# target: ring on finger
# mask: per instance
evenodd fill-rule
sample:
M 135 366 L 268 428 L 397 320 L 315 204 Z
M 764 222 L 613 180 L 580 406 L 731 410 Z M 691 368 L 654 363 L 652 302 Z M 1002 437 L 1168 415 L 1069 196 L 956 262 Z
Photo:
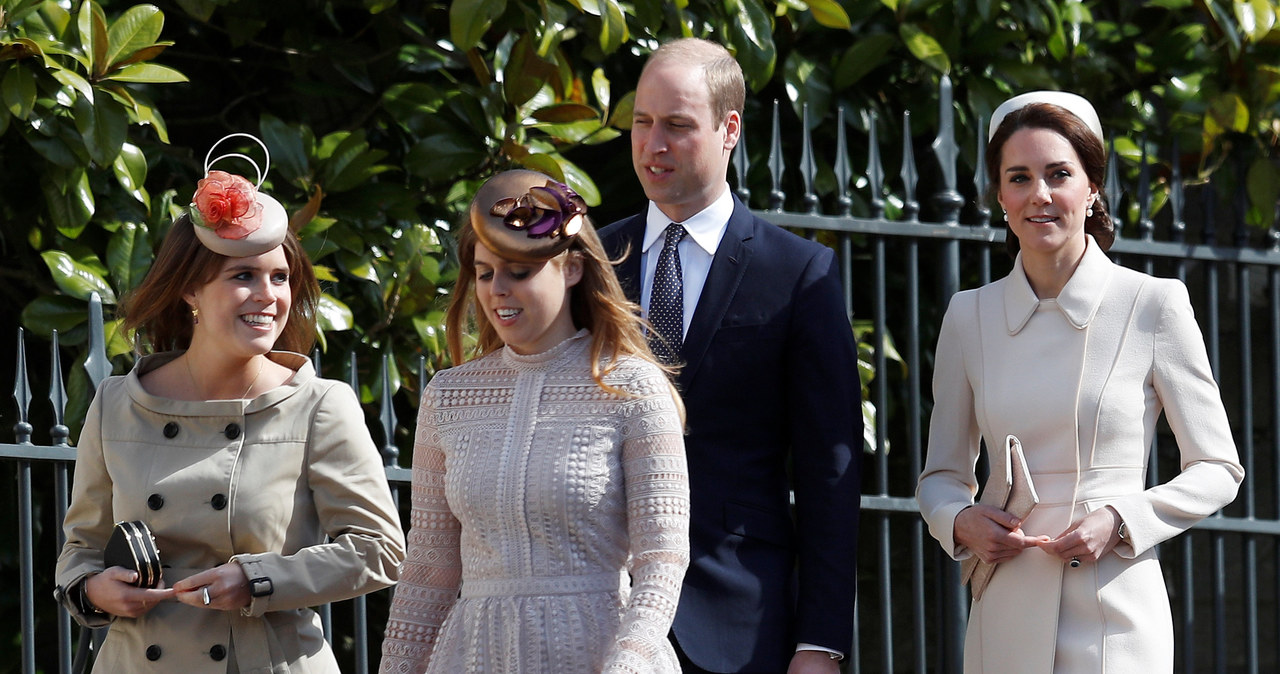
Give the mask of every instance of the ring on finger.
M 202 601 L 205 606 L 210 605 L 211 601 L 211 597 L 209 592 L 208 585 L 201 588 Z

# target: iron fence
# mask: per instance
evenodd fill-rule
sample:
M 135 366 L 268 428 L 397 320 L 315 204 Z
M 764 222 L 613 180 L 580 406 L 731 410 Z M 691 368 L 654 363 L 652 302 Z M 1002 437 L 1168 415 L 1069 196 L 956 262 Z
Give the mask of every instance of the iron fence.
M 757 200 L 742 179 L 737 191 L 763 218 L 833 246 L 841 258 L 849 318 L 870 323 L 869 349 L 875 372 L 869 396 L 877 411 L 873 449 L 865 464 L 857 621 L 847 672 L 959 672 L 968 599 L 958 582 L 958 565 L 946 558 L 925 531 L 913 495 L 924 452 L 932 346 L 946 301 L 959 289 L 984 284 L 1008 270 L 1003 228 L 991 227 L 983 172 L 976 170 L 972 185 L 958 185 L 958 147 L 949 82 L 944 79 L 939 94 L 937 137 L 931 144 L 937 167 L 930 204 L 920 205 L 921 176 L 908 112 L 903 115 L 899 180 L 886 181 L 876 118 L 868 120 L 866 172 L 854 176 L 841 111 L 830 165 L 821 168 L 806 110 L 800 114 L 800 160 L 784 182 L 782 115 L 774 103 L 767 154 L 768 192 Z M 1245 224 L 1243 182 L 1225 207 L 1212 184 L 1187 185 L 1175 160 L 1169 163 L 1167 208 L 1153 216 L 1152 161 L 1143 153 L 1133 189 L 1124 191 L 1113 151 L 1106 192 L 1114 214 L 1137 210 L 1136 221 L 1116 215 L 1117 240 L 1110 253 L 1117 261 L 1149 273 L 1180 278 L 1188 284 L 1248 476 L 1235 503 L 1159 549 L 1176 622 L 1177 672 L 1275 672 L 1280 664 L 1280 435 L 1280 229 L 1262 232 Z M 0 463 L 13 467 L 17 480 L 16 501 L 0 507 L 16 514 L 19 542 L 22 672 L 35 673 L 37 660 L 63 674 L 82 670 L 89 632 L 74 633 L 69 617 L 58 608 L 53 626 L 36 621 L 36 605 L 51 601 L 48 587 L 38 587 L 34 550 L 36 526 L 59 533 L 42 539 L 59 548 L 74 455 L 62 417 L 66 398 L 55 334 L 48 396 L 55 418 L 48 445 L 34 446 L 27 412 L 34 400 L 28 381 L 24 342 L 20 332 L 14 393 L 20 411 L 13 444 L 0 444 Z M 388 590 L 324 610 L 326 635 L 346 653 L 355 672 L 366 673 L 377 654 L 382 615 L 369 613 L 367 604 L 386 605 Z M 386 358 L 382 359 L 378 415 L 372 424 L 397 501 L 407 497 L 410 471 L 401 465 L 394 437 L 399 426 Z M 91 302 L 90 356 L 84 364 L 94 385 L 110 372 L 102 342 L 101 307 Z M 1179 469 L 1176 444 L 1163 428 L 1152 449 L 1150 481 L 1165 480 Z M 52 490 L 52 508 L 33 512 L 33 481 Z M 733 156 L 736 175 L 748 177 L 751 167 L 745 137 Z M 819 196 L 816 186 L 825 171 L 834 176 L 835 192 Z M 977 130 L 974 166 L 980 166 L 986 135 Z M 51 644 L 58 654 L 37 656 L 36 644 Z M 354 389 L 357 369 L 354 353 L 346 369 Z M 800 196 L 789 200 L 783 185 L 800 185 Z M 421 362 L 417 374 L 418 391 L 428 377 Z M 960 224 L 967 203 L 972 209 L 972 224 Z M 819 213 L 823 197 L 831 203 L 827 213 Z M 863 200 L 855 216 L 855 195 Z

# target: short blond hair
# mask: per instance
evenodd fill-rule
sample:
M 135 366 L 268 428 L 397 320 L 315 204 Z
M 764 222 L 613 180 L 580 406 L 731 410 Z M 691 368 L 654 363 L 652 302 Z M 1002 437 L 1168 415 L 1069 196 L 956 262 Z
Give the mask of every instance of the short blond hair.
M 725 47 L 717 43 L 698 38 L 681 38 L 662 45 L 650 55 L 644 66 L 645 71 L 653 64 L 671 60 L 693 67 L 701 67 L 708 90 L 712 111 L 717 121 L 723 122 L 731 111 L 737 112 L 741 117 L 745 103 L 745 82 L 743 72 L 739 64 Z

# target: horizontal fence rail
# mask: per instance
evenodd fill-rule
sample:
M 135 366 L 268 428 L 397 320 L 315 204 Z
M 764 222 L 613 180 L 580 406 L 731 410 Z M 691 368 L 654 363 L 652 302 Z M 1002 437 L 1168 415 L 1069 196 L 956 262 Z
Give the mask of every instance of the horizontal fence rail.
M 868 115 L 865 172 L 854 175 L 844 110 L 838 111 L 835 147 L 815 146 L 806 108 L 799 112 L 799 162 L 789 166 L 784 159 L 782 112 L 775 101 L 767 131 L 764 190 L 754 193 L 741 177 L 734 191 L 761 217 L 834 247 L 841 261 L 849 319 L 871 325 L 867 345 L 875 374 L 868 395 L 876 410 L 873 445 L 864 466 L 862 538 L 854 648 L 844 667 L 849 672 L 960 672 L 968 597 L 959 584 L 958 565 L 945 557 L 922 524 L 913 490 L 924 459 L 933 345 L 946 301 L 958 290 L 987 283 L 1009 271 L 1002 226 L 992 226 L 984 173 L 978 170 L 962 196 L 958 173 L 959 155 L 950 82 L 944 77 L 938 95 L 938 133 L 929 145 L 938 174 L 927 181 L 921 178 L 910 113 L 903 113 L 898 177 L 887 179 L 879 139 L 880 120 Z M 1280 229 L 1262 231 L 1245 224 L 1243 183 L 1226 205 L 1211 184 L 1187 185 L 1172 161 L 1165 208 L 1153 215 L 1150 160 L 1144 140 L 1135 185 L 1124 187 L 1113 150 L 1105 190 L 1118 235 L 1110 255 L 1122 264 L 1151 274 L 1180 278 L 1188 285 L 1247 475 L 1236 503 L 1159 548 L 1176 628 L 1177 672 L 1270 672 L 1280 668 L 1280 442 Z M 58 657 L 39 656 L 65 674 L 86 668 L 89 630 L 74 630 L 66 613 L 57 608 L 50 625 L 36 619 L 36 606 L 52 604 L 51 587 L 35 585 L 52 571 L 35 569 L 35 530 L 59 531 L 40 540 L 59 549 L 74 453 L 62 415 L 66 400 L 55 334 L 47 398 L 55 419 L 47 445 L 34 445 L 27 412 L 37 399 L 29 386 L 24 337 L 19 333 L 14 397 L 20 410 L 13 443 L 0 444 L 0 464 L 13 467 L 17 480 L 16 502 L 1 506 L 19 522 L 23 672 L 36 672 L 36 644 L 54 643 Z M 375 669 L 389 589 L 322 610 L 326 634 L 359 674 Z M 394 441 L 400 429 L 386 357 L 364 363 L 381 372 L 376 414 L 371 423 L 397 503 L 406 509 L 411 473 Z M 1179 471 L 1177 447 L 1166 427 L 1154 442 L 1149 481 L 1165 481 Z M 95 387 L 111 370 L 102 345 L 100 303 L 90 302 L 92 353 L 84 364 Z M 748 139 L 745 134 L 732 157 L 736 177 L 752 175 Z M 407 389 L 414 396 L 429 379 L 420 361 Z M 33 500 L 36 485 L 51 495 L 37 522 Z M 985 150 L 984 129 L 973 130 L 977 167 Z M 348 382 L 358 391 L 356 355 L 348 355 Z M 835 192 L 817 193 L 823 175 L 834 175 Z M 921 184 L 933 190 L 922 208 Z M 966 205 L 972 215 L 962 224 Z

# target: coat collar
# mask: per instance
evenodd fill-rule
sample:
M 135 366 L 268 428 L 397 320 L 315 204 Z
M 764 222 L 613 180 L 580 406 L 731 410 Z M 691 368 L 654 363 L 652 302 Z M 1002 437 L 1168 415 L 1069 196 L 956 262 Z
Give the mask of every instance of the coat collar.
M 126 389 L 134 402 L 145 408 L 158 413 L 179 416 L 241 415 L 256 412 L 273 406 L 290 397 L 317 376 L 310 359 L 301 354 L 284 351 L 272 351 L 265 355 L 273 361 L 295 371 L 292 377 L 279 386 L 258 396 L 252 400 L 187 401 L 165 398 L 148 393 L 140 383 L 140 376 L 182 355 L 184 351 L 171 351 L 145 356 L 139 359 L 126 378 Z
M 1004 285 L 1004 307 L 1008 332 L 1012 336 L 1021 331 L 1042 303 L 1050 304 L 1056 307 L 1074 328 L 1083 329 L 1087 327 L 1097 312 L 1112 274 L 1114 265 L 1092 237 L 1087 235 L 1087 246 L 1083 258 L 1057 298 L 1042 300 L 1037 298 L 1026 277 L 1022 262 L 1022 252 L 1018 254 L 1014 266 Z

